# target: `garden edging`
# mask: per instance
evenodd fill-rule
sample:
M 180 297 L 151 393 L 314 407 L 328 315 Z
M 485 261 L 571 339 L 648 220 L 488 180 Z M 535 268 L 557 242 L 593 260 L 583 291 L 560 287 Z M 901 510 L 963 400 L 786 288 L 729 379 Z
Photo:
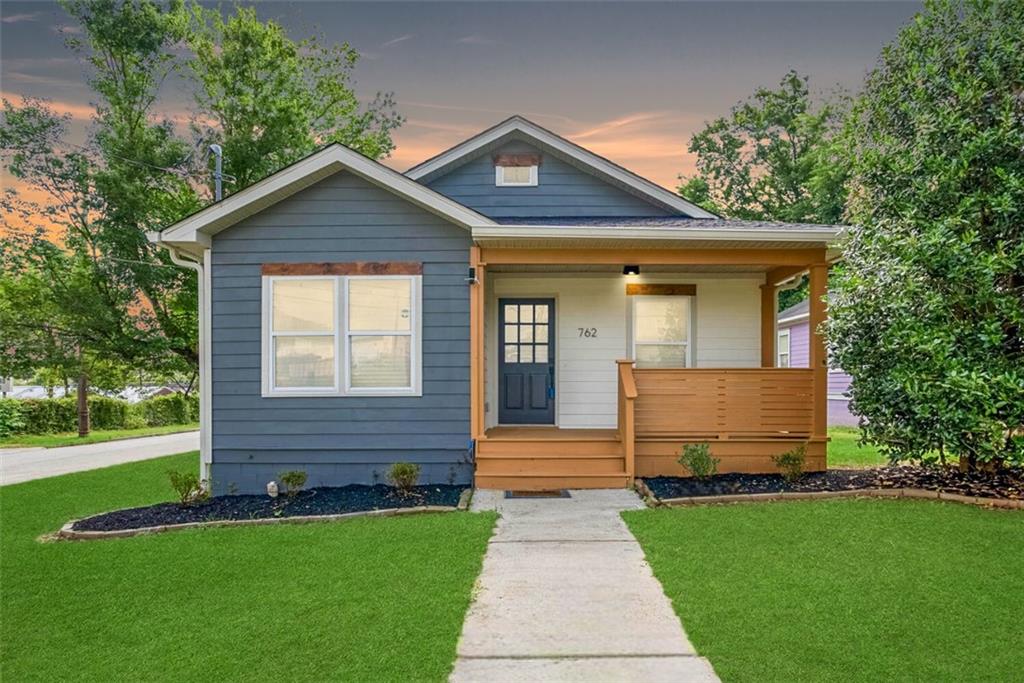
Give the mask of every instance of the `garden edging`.
M 931 499 L 985 507 L 1018 510 L 1024 509 L 1024 500 L 1016 500 L 1001 498 L 987 498 L 915 488 L 898 488 L 888 489 L 880 488 L 831 491 L 759 493 L 683 497 L 663 499 L 658 499 L 642 480 L 637 480 L 637 490 L 655 506 L 681 507 L 693 505 L 794 500 L 818 500 L 850 497 L 905 498 Z

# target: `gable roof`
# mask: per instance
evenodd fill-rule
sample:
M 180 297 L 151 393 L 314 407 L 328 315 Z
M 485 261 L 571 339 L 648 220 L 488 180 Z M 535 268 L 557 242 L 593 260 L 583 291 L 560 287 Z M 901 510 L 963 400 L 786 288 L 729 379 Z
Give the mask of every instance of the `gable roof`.
M 797 322 L 809 317 L 809 299 L 804 299 L 796 304 L 785 309 L 778 314 L 778 324 Z
M 524 138 L 544 149 L 550 150 L 570 160 L 575 164 L 610 183 L 666 209 L 693 218 L 713 219 L 718 217 L 672 192 L 520 116 L 516 115 L 407 170 L 405 175 L 414 180 L 426 183 L 442 175 L 448 170 L 468 161 L 492 146 L 513 138 Z
M 334 143 L 294 163 L 222 200 L 206 207 L 155 234 L 153 240 L 179 246 L 196 245 L 208 248 L 212 236 L 238 222 L 340 171 L 350 172 L 466 229 L 481 226 L 495 226 L 494 222 L 481 214 L 389 168 L 342 145 Z

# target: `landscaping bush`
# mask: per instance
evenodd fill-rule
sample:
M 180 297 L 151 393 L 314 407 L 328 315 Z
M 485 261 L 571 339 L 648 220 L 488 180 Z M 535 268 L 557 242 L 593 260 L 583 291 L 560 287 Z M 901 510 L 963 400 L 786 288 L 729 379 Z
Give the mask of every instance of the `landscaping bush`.
M 6 437 L 19 432 L 25 427 L 25 419 L 20 401 L 13 399 L 0 399 L 0 438 Z
M 206 500 L 209 496 L 209 491 L 203 487 L 203 482 L 195 472 L 183 472 L 172 470 L 166 472 L 172 487 L 177 495 L 180 503 L 184 507 Z
M 148 426 L 161 426 L 192 423 L 198 421 L 198 396 L 185 397 L 181 394 L 168 394 L 168 395 L 153 397 L 140 402 L 133 407 L 136 412 Z
M 278 479 L 286 486 L 285 493 L 288 497 L 293 497 L 301 491 L 307 482 L 307 472 L 300 470 L 288 471 L 280 473 Z
M 404 462 L 399 462 L 392 465 L 389 470 L 388 474 L 388 478 L 397 489 L 404 495 L 410 494 L 412 488 L 416 485 L 420 475 L 420 466 L 416 464 Z
M 124 429 L 127 425 L 129 412 L 131 407 L 127 402 L 119 399 L 97 396 L 90 396 L 88 400 L 91 428 L 99 430 Z M 70 430 L 77 430 L 77 400 L 75 400 L 75 424 Z
M 681 455 L 677 462 L 681 465 L 694 477 L 698 479 L 707 479 L 717 474 L 717 466 L 720 461 L 711 456 L 709 443 L 685 444 Z
M 27 399 L 21 401 L 25 422 L 22 433 L 37 434 L 42 434 L 73 431 L 77 429 L 78 414 L 77 407 L 77 400 L 73 397 L 52 399 Z
M 803 477 L 806 458 L 806 445 L 803 444 L 791 450 L 777 456 L 772 456 L 772 461 L 779 469 L 784 479 L 790 483 L 794 483 L 798 481 Z

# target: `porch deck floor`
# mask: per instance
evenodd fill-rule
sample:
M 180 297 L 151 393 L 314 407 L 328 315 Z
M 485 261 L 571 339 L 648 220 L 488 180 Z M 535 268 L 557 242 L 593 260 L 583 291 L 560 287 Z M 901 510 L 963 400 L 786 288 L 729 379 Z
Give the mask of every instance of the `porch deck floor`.
M 485 437 L 489 439 L 516 440 L 547 440 L 556 441 L 607 440 L 614 441 L 618 440 L 618 431 L 614 429 L 565 429 L 552 426 L 498 426 L 485 430 Z

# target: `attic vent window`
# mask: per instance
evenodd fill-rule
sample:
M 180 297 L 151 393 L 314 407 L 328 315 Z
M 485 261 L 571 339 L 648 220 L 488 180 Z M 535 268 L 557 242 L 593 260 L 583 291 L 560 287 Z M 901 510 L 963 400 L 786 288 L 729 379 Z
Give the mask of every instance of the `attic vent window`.
M 519 155 L 498 155 L 494 156 L 496 187 L 523 187 L 538 186 L 538 168 L 540 164 L 540 155 L 523 154 Z

